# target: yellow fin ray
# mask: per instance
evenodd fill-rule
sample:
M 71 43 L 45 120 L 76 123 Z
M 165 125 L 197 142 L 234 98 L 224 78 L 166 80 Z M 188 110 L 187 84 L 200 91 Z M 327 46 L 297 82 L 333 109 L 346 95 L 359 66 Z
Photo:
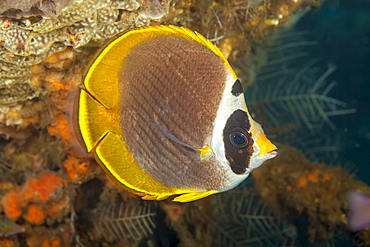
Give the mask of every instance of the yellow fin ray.
M 188 202 L 196 200 L 201 199 L 208 196 L 219 192 L 217 191 L 208 191 L 206 192 L 194 192 L 181 195 L 174 198 L 173 201 L 178 202 Z
M 81 89 L 79 100 L 80 107 L 79 108 L 79 116 L 78 118 L 81 134 L 83 138 L 88 152 L 91 152 L 92 150 L 104 136 L 109 131 L 119 131 L 118 120 L 119 117 L 117 115 L 110 111 L 98 102 L 85 91 Z
M 205 146 L 205 147 L 198 149 L 196 149 L 198 152 L 201 160 L 204 158 L 206 157 L 204 156 L 212 152 L 212 150 L 210 146 Z

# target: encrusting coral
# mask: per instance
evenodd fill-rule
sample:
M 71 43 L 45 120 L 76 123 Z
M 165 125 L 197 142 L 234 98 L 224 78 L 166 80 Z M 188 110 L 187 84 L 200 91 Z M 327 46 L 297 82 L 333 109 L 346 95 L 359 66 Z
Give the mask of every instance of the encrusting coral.
M 163 18 L 164 23 L 181 25 L 197 31 L 201 33 L 207 38 L 216 43 L 220 48 L 227 59 L 231 62 L 233 62 L 249 53 L 250 48 L 252 43 L 258 43 L 265 39 L 267 35 L 277 27 L 282 25 L 292 19 L 296 13 L 306 8 L 319 5 L 320 1 L 310 0 L 287 1 L 281 0 L 272 1 L 258 0 L 242 1 L 234 0 L 209 0 L 201 1 L 192 0 L 188 1 L 173 1 L 172 5 L 169 9 L 169 14 Z
M 125 1 L 86 0 L 82 1 L 59 1 L 66 4 L 106 3 L 95 5 L 80 20 L 73 21 L 59 18 L 67 9 L 56 9 L 54 16 L 46 18 L 41 14 L 37 19 L 23 18 L 17 21 L 4 14 L 0 22 L 0 38 L 11 30 L 14 43 L 7 42 L 0 50 L 8 51 L 0 57 L 0 79 L 5 83 L 1 83 L 0 120 L 0 134 L 7 137 L 0 140 L 0 174 L 1 212 L 26 228 L 24 232 L 0 240 L 0 246 L 68 246 L 72 245 L 101 246 L 109 239 L 111 246 L 127 245 L 125 237 L 105 232 L 122 228 L 125 234 L 137 234 L 136 237 L 126 236 L 137 244 L 141 238 L 149 238 L 154 231 L 152 226 L 141 233 L 140 224 L 158 224 L 154 211 L 148 210 L 148 204 L 127 193 L 116 188 L 92 158 L 82 152 L 73 133 L 71 110 L 75 90 L 81 85 L 83 72 L 88 61 L 96 49 L 109 37 L 129 27 L 145 25 L 162 14 L 161 5 L 170 12 L 161 20 L 167 24 L 180 24 L 200 32 L 216 42 L 231 61 L 247 53 L 251 43 L 263 40 L 270 31 L 289 20 L 302 6 L 317 5 L 315 1 L 304 0 L 288 1 L 172 1 L 170 7 L 167 1 Z M 252 173 L 256 180 L 259 193 L 272 205 L 277 205 L 282 197 L 287 204 L 277 206 L 277 214 L 290 208 L 305 213 L 319 225 L 328 220 L 329 227 L 319 232 L 313 227 L 308 233 L 312 240 L 330 237 L 336 229 L 345 229 L 347 208 L 342 200 L 346 189 L 358 189 L 368 193 L 367 187 L 354 179 L 343 171 L 322 165 L 314 165 L 306 170 L 286 170 L 277 165 L 267 164 Z M 214 212 L 221 212 L 211 209 L 220 204 L 216 198 L 233 198 L 224 193 L 190 204 L 159 203 L 176 230 L 182 245 L 211 246 L 213 235 L 218 232 L 209 225 Z M 112 220 L 112 213 L 121 219 L 122 224 L 117 224 L 115 228 L 104 226 Z M 87 222 L 97 221 L 103 219 L 97 230 L 85 229 Z M 127 215 L 138 217 L 138 226 L 124 220 Z M 295 165 L 301 165 L 305 158 L 297 154 L 300 159 Z M 31 37 L 45 37 L 41 43 Z M 329 199 L 340 201 L 336 207 Z M 327 207 L 320 202 L 330 201 Z M 78 10 L 74 4 L 69 10 Z M 88 43 L 96 48 L 83 46 Z M 38 43 L 30 47 L 30 41 Z M 278 157 L 284 157 L 282 149 Z M 55 42 L 62 36 L 65 40 Z M 356 234 L 362 237 L 363 231 Z M 29 4 L 38 2 L 29 0 Z M 286 159 L 293 159 L 290 154 Z M 271 169 L 271 174 L 264 169 Z
M 39 98 L 43 96 L 48 89 L 39 84 L 35 75 L 37 69 L 36 65 L 46 60 L 55 53 L 66 50 L 68 47 L 79 48 L 95 42 L 95 46 L 100 46 L 108 38 L 128 28 L 139 26 L 149 25 L 152 19 L 158 18 L 164 15 L 165 11 L 158 1 L 148 0 L 141 1 L 131 0 L 83 0 L 79 1 L 65 0 L 21 0 L 19 1 L 8 1 L 0 3 L 0 124 L 6 126 L 17 126 L 21 128 L 25 128 L 31 125 L 36 127 L 45 126 L 45 116 L 29 120 L 28 117 L 47 113 L 47 107 L 39 104 Z M 59 73 L 51 73 L 48 77 L 53 80 L 64 75 Z M 40 106 L 33 106 L 37 102 Z
M 347 224 L 347 219 L 349 211 L 346 199 L 347 192 L 351 190 L 361 191 L 370 195 L 370 187 L 364 183 L 356 180 L 353 175 L 347 172 L 344 168 L 331 166 L 321 163 L 311 162 L 300 152 L 287 146 L 283 146 L 279 148 L 279 155 L 274 159 L 266 163 L 260 168 L 255 170 L 252 174 L 258 194 L 263 197 L 269 207 L 279 215 L 282 215 L 293 222 L 297 222 L 301 218 L 308 220 L 308 225 L 304 225 L 296 223 L 297 228 L 306 233 L 308 239 L 311 243 L 317 240 L 329 239 L 333 237 L 338 230 L 346 231 L 349 234 L 353 235 L 358 244 L 370 245 L 370 229 L 364 230 L 357 233 L 350 233 Z
M 48 221 L 56 220 L 60 217 L 63 217 L 63 210 L 68 211 L 69 198 L 62 192 L 62 182 L 59 177 L 54 174 L 46 174 L 46 173 L 34 178 L 29 176 L 24 185 L 11 190 L 2 197 L 1 203 L 5 213 L 9 219 L 17 219 L 21 216 L 29 222 L 33 224 L 41 224 L 48 215 Z

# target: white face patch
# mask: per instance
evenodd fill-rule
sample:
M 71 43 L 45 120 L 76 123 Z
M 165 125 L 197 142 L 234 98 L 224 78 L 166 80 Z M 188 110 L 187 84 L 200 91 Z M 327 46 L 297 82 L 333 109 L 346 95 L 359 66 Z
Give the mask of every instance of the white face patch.
M 228 181 L 220 191 L 225 191 L 233 188 L 246 179 L 252 170 L 260 166 L 265 161 L 273 156 L 266 154 L 260 157 L 260 148 L 257 144 L 257 137 L 261 134 L 265 135 L 259 124 L 253 120 L 248 112 L 244 97 L 244 93 L 240 93 L 239 85 L 235 84 L 237 79 L 230 73 L 226 79 L 226 84 L 214 123 L 214 126 L 210 142 L 210 146 L 219 162 L 221 169 L 225 172 L 225 176 Z M 248 114 L 244 117 L 248 119 L 250 125 L 249 134 L 253 141 L 253 149 L 251 148 L 248 156 L 245 157 L 246 168 L 242 170 L 242 173 L 235 172 L 226 156 L 224 132 L 227 123 L 232 114 L 238 111 Z M 236 165 L 239 165 L 238 161 Z M 247 165 L 248 160 L 249 158 L 249 162 Z
M 249 173 L 238 175 L 232 172 L 228 160 L 226 159 L 224 142 L 223 133 L 227 120 L 234 111 L 239 109 L 244 111 L 248 111 L 247 110 L 243 93 L 235 97 L 232 93 L 232 88 L 237 79 L 230 73 L 229 73 L 226 79 L 226 84 L 216 117 L 214 122 L 214 126 L 211 138 L 211 142 L 210 146 L 214 153 L 222 168 L 227 174 L 225 174 L 229 181 L 224 185 L 226 186 L 220 190 L 225 191 L 233 188 L 239 184 L 248 177 Z
M 224 166 L 229 168 L 229 163 L 226 158 L 223 137 L 223 131 L 227 121 L 230 116 L 235 110 L 240 109 L 246 111 L 247 110 L 244 98 L 244 94 L 241 94 L 236 97 L 231 93 L 232 87 L 237 79 L 230 73 L 229 73 L 226 79 L 226 84 L 225 88 L 216 116 L 214 123 L 214 126 L 211 139 L 211 143 L 210 145 L 217 158 Z

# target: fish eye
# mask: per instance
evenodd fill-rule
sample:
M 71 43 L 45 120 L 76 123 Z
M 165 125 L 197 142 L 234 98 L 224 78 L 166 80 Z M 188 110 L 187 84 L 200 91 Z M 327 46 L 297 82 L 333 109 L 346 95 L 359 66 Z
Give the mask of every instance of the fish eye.
M 243 128 L 237 127 L 232 130 L 230 136 L 229 134 L 229 139 L 232 145 L 237 148 L 240 149 L 242 149 L 248 146 L 249 143 L 248 138 L 248 134 Z

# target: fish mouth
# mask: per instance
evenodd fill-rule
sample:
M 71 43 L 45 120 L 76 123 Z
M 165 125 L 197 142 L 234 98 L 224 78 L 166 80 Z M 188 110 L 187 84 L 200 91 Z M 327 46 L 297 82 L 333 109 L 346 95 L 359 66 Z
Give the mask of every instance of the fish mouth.
M 270 157 L 271 158 L 272 158 L 276 157 L 278 153 L 278 149 L 277 148 L 267 153 Z

